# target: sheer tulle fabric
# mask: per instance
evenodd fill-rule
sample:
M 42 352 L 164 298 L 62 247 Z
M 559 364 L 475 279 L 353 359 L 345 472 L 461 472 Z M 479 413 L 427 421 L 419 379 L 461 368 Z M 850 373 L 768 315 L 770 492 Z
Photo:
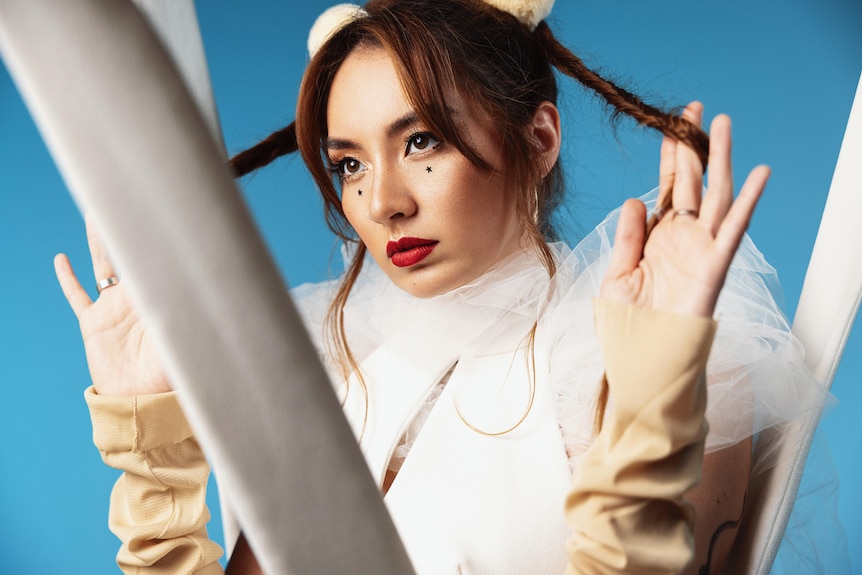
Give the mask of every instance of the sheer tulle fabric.
M 573 249 L 559 242 L 552 245 L 558 271 L 551 278 L 534 253 L 520 253 L 499 263 L 476 281 L 444 295 L 428 299 L 417 299 L 396 288 L 369 257 L 345 307 L 345 325 L 349 343 L 358 364 L 385 341 L 403 355 L 421 360 L 423 349 L 436 348 L 436 357 L 451 361 L 461 356 L 498 353 L 525 345 L 530 330 L 537 325 L 534 349 L 538 381 L 549 381 L 555 396 L 555 409 L 573 472 L 590 445 L 599 381 L 604 370 L 594 332 L 592 299 L 597 296 L 610 256 L 619 210 L 614 211 Z M 779 423 L 818 416 L 830 399 L 803 364 L 803 353 L 779 305 L 782 297 L 776 273 L 746 235 L 733 263 L 717 306 L 718 330 L 707 367 L 709 432 L 706 452 L 722 449 Z M 824 443 L 816 442 L 809 460 L 817 459 L 816 469 L 808 468 L 773 572 L 794 572 L 793 566 L 807 565 L 806 572 L 839 572 L 848 562 L 844 534 L 835 514 L 837 480 Z M 325 343 L 323 322 L 338 285 L 338 281 L 300 286 L 292 292 L 337 390 L 344 391 L 341 369 Z M 397 471 L 442 389 L 442 383 L 427 398 L 394 454 L 390 468 Z M 771 458 L 767 452 L 751 473 L 755 475 L 769 469 Z M 656 198 L 656 190 L 641 198 L 651 209 Z
M 456 359 L 461 353 L 480 355 L 508 350 L 525 341 L 533 324 L 537 324 L 535 351 L 540 369 L 545 369 L 555 393 L 557 415 L 573 468 L 590 444 L 596 397 L 603 367 L 593 329 L 592 300 L 597 295 L 609 261 L 619 210 L 613 212 L 573 250 L 560 242 L 551 245 L 558 267 L 552 279 L 534 254 L 525 252 L 506 259 L 472 283 L 435 298 L 417 299 L 395 287 L 371 259 L 366 262 L 345 309 L 345 325 L 349 344 L 358 364 L 384 341 L 392 342 L 407 357 L 431 346 Z M 746 236 L 734 261 L 716 310 L 719 328 L 707 368 L 709 389 L 707 453 L 730 446 L 770 426 L 817 411 L 827 397 L 804 366 L 802 351 L 776 301 L 782 300 L 776 273 Z M 342 373 L 324 341 L 323 320 L 338 283 L 327 283 L 301 286 L 293 291 L 308 326 L 336 383 Z M 654 191 L 643 198 L 649 207 L 655 196 Z M 425 409 L 433 409 L 433 401 L 428 401 Z

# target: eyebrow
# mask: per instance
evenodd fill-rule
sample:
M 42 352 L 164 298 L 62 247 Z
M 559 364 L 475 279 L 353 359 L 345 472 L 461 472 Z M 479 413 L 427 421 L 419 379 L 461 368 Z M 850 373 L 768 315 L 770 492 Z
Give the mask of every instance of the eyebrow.
M 419 123 L 419 118 L 415 111 L 410 111 L 394 121 L 387 127 L 386 131 L 387 137 L 393 137 L 410 126 Z M 335 151 L 349 149 L 356 149 L 361 147 L 354 142 L 346 139 L 328 138 L 326 142 L 326 149 Z

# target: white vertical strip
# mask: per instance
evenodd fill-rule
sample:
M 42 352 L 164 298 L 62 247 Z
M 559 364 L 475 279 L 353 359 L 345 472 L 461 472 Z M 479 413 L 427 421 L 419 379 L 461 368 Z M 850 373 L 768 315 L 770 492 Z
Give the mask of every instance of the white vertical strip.
M 223 147 L 223 141 L 217 109 L 213 94 L 210 76 L 193 0 L 132 0 L 146 18 L 156 33 L 174 62 L 180 75 L 204 118 L 216 142 Z
M 171 63 L 139 13 L 129 3 L 112 0 L 3 0 L 0 4 L 0 49 L 71 191 L 83 207 L 93 213 L 117 265 L 152 330 L 193 427 L 220 473 L 220 481 L 235 496 L 236 512 L 265 571 L 271 574 L 342 573 L 404 574 L 413 570 L 323 371 L 272 262 L 210 134 Z
M 804 346 L 806 365 L 826 389 L 830 388 L 857 313 L 862 295 L 862 224 L 862 83 L 860 78 L 811 258 L 806 274 L 792 330 Z M 759 442 L 759 451 L 755 453 L 755 465 L 764 465 L 763 457 L 768 458 L 768 471 L 759 475 L 750 486 L 745 517 L 729 560 L 728 572 L 768 575 L 778 552 L 796 499 L 805 464 L 820 416 L 819 410 L 805 420 L 762 432 Z
M 132 0 L 144 16 L 172 59 L 189 92 L 197 105 L 214 139 L 220 148 L 225 148 L 203 43 L 193 0 Z M 219 490 L 220 512 L 224 535 L 225 553 L 230 557 L 241 530 L 237 523 L 230 495 L 223 484 Z M 216 469 L 216 476 L 221 477 L 221 471 Z
M 862 290 L 862 178 L 862 78 L 860 78 L 817 236 L 801 293 L 792 329 L 806 350 L 806 363 L 815 375 L 826 387 L 830 387 L 859 307 Z

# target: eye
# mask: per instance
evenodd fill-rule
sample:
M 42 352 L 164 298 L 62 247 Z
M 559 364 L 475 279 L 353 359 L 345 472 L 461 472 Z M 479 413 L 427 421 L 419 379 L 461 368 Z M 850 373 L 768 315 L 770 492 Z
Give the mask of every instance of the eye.
M 348 157 L 338 161 L 330 160 L 330 170 L 337 175 L 342 182 L 348 181 L 351 177 L 358 175 L 366 169 L 363 163 L 356 159 L 351 157 Z
M 440 144 L 440 140 L 431 134 L 426 132 L 414 133 L 407 139 L 406 144 L 405 156 L 416 153 L 436 148 Z

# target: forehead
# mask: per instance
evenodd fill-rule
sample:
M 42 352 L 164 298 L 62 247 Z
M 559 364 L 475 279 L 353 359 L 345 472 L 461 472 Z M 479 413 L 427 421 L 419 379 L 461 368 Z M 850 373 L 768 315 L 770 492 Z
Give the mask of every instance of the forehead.
M 339 66 L 333 82 L 333 90 L 337 83 L 365 78 L 372 82 L 378 79 L 397 79 L 394 62 L 387 50 L 379 46 L 366 46 L 360 45 L 351 50 Z
M 352 126 L 364 127 L 399 116 L 411 109 L 399 79 L 392 59 L 383 48 L 363 48 L 352 51 L 343 62 L 336 73 L 331 86 L 327 108 L 327 122 L 330 131 Z
M 382 46 L 357 47 L 347 56 L 337 70 L 330 88 L 326 111 L 327 115 L 327 130 L 330 135 L 343 129 L 354 129 L 366 131 L 376 126 L 388 125 L 412 113 L 412 117 L 422 116 L 422 111 L 414 109 L 400 79 L 393 57 Z M 489 115 L 456 90 L 448 95 L 438 94 L 438 104 L 443 104 L 442 117 L 436 117 L 433 111 L 426 121 L 431 123 L 425 128 L 442 129 L 440 123 L 447 124 L 460 133 L 463 129 L 469 132 L 477 130 L 495 132 Z

